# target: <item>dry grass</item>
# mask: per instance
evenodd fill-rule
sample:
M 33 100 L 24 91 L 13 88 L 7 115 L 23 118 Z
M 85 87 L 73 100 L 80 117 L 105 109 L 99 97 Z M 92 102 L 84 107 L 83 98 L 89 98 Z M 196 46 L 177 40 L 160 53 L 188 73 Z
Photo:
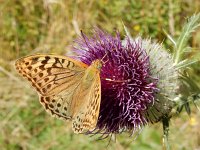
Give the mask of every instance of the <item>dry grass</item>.
M 32 0 L 19 1 L 15 0 L 8 0 L 6 1 L 1 1 L 0 10 L 0 48 L 0 133 L 0 146 L 2 150 L 24 150 L 28 149 L 47 150 L 59 150 L 68 149 L 72 150 L 83 149 L 109 149 L 128 150 L 132 149 L 145 150 L 157 150 L 162 149 L 162 128 L 159 124 L 145 128 L 136 141 L 134 141 L 126 135 L 121 135 L 117 137 L 117 141 L 111 142 L 108 146 L 109 140 L 100 141 L 96 141 L 96 137 L 90 137 L 83 135 L 76 135 L 72 133 L 70 124 L 51 117 L 44 111 L 38 100 L 36 93 L 24 80 L 17 75 L 13 66 L 14 60 L 22 56 L 33 53 L 50 53 L 65 54 L 70 48 L 74 39 L 78 36 L 81 28 L 84 32 L 89 33 L 93 26 L 99 26 L 113 34 L 113 29 L 117 28 L 122 34 L 124 33 L 121 19 L 131 31 L 132 35 L 136 35 L 140 33 L 145 37 L 152 37 L 162 41 L 166 38 L 161 29 L 165 29 L 174 36 L 178 35 L 185 17 L 199 11 L 200 2 L 196 0 L 183 1 L 179 0 L 174 1 L 170 0 L 156 1 L 158 0 L 149 0 L 149 2 L 137 0 L 124 1 L 104 0 L 97 1 L 91 0 L 79 0 L 75 1 L 61 0 L 40 0 L 36 1 Z M 192 114 L 192 122 L 186 114 L 182 114 L 179 118 L 175 118 L 171 123 L 170 139 L 173 150 L 179 150 L 200 149 L 200 112 L 195 110 Z M 191 46 L 199 46 L 200 41 L 199 32 L 194 34 Z M 170 43 L 166 39 L 163 44 Z

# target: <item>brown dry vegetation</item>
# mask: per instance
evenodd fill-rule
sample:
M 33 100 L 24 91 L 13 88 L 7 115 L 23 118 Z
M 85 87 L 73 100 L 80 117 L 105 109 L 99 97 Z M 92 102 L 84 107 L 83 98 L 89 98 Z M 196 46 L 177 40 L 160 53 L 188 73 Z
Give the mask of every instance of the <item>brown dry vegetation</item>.
M 124 1 L 116 0 L 101 0 L 97 1 L 91 0 L 70 0 L 26 0 L 22 1 L 14 0 L 0 0 L 0 130 L 0 150 L 27 150 L 31 149 L 44 150 L 62 150 L 67 149 L 71 150 L 84 149 L 111 149 L 128 150 L 132 149 L 143 150 L 157 150 L 162 149 L 162 126 L 159 124 L 147 126 L 135 141 L 126 134 L 117 136 L 117 141 L 113 141 L 108 146 L 109 140 L 97 141 L 96 137 L 91 137 L 84 135 L 76 135 L 72 133 L 70 124 L 51 117 L 47 114 L 39 103 L 36 92 L 22 78 L 18 76 L 14 68 L 14 62 L 17 58 L 34 53 L 49 53 L 64 54 L 69 50 L 74 40 L 80 32 L 80 29 L 89 34 L 94 26 L 98 26 L 113 34 L 115 29 L 120 31 L 121 35 L 124 35 L 122 20 L 133 36 L 140 34 L 144 37 L 150 37 L 164 43 L 165 46 L 170 44 L 163 32 L 164 29 L 176 38 L 179 34 L 186 17 L 200 11 L 200 0 L 150 0 L 146 1 L 142 0 L 130 0 Z M 172 150 L 188 150 L 192 149 L 196 150 L 200 150 L 200 112 L 194 108 L 190 119 L 185 113 L 171 121 L 170 140 Z M 193 36 L 189 46 L 200 47 L 200 31 L 197 31 Z M 196 66 L 195 72 L 199 72 L 199 66 Z

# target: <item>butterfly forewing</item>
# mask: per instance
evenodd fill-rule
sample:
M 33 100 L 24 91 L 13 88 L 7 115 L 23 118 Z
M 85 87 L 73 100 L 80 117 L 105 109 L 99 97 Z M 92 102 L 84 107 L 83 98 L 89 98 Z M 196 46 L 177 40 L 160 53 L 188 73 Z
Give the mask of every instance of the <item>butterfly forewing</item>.
M 28 80 L 32 82 L 33 87 L 35 87 L 38 92 L 43 95 L 50 95 L 57 94 L 58 91 L 61 91 L 67 87 L 70 84 L 74 84 L 72 83 L 67 82 L 72 80 L 71 79 L 77 76 L 83 76 L 85 71 L 87 67 L 87 65 L 81 62 L 76 61 L 70 58 L 62 56 L 46 55 L 34 55 L 28 57 L 22 58 L 16 61 L 16 67 L 20 74 L 21 74 L 25 77 L 29 79 Z M 64 84 L 66 81 L 68 84 Z

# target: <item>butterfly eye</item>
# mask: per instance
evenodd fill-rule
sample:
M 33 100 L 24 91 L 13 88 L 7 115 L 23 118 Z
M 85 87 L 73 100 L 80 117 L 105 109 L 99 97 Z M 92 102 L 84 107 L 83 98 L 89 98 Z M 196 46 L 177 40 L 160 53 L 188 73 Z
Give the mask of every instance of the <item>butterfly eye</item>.
M 100 69 L 102 68 L 102 64 L 101 60 L 97 60 L 96 63 L 97 69 L 101 70 Z
M 101 62 L 99 65 L 100 70 L 101 69 L 103 65 L 102 64 Z

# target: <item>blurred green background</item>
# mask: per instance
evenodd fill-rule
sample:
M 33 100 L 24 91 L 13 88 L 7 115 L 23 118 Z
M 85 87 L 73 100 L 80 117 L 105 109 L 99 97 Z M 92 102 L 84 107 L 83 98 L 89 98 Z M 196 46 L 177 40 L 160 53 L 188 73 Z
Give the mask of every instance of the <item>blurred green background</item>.
M 187 17 L 200 11 L 200 0 L 100 0 L 98 1 L 92 0 L 25 0 L 21 1 L 17 0 L 0 0 L 0 150 L 7 150 L 62 150 L 66 149 L 73 150 L 89 150 L 95 149 L 100 150 L 104 149 L 113 150 L 128 150 L 132 149 L 139 150 L 158 150 L 162 149 L 162 125 L 158 123 L 145 128 L 136 140 L 132 138 L 127 134 L 118 135 L 116 140 L 109 143 L 109 139 L 97 141 L 97 136 L 91 137 L 83 135 L 77 135 L 72 133 L 71 124 L 51 117 L 47 114 L 39 103 L 37 94 L 16 72 L 14 68 L 14 61 L 18 58 L 29 54 L 38 53 L 49 53 L 64 54 L 70 49 L 74 39 L 78 36 L 80 30 L 89 35 L 94 26 L 98 26 L 112 34 L 114 34 L 115 29 L 119 30 L 123 38 L 125 34 L 122 23 L 122 20 L 133 36 L 140 35 L 145 38 L 149 37 L 163 43 L 166 48 L 170 49 L 171 44 L 162 30 L 165 29 L 168 33 L 174 37 L 178 37 L 185 21 Z M 180 116 L 172 120 L 170 124 L 170 141 L 172 150 L 200 150 L 200 112 L 194 108 L 190 119 L 184 112 Z M 192 47 L 196 47 L 199 51 L 200 43 L 200 29 L 193 34 L 189 44 Z

